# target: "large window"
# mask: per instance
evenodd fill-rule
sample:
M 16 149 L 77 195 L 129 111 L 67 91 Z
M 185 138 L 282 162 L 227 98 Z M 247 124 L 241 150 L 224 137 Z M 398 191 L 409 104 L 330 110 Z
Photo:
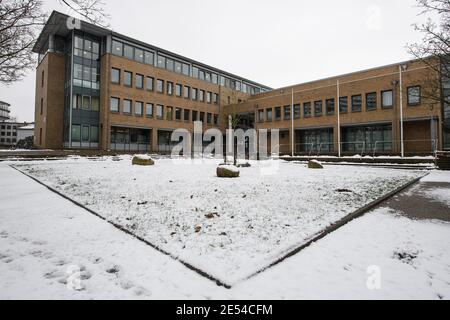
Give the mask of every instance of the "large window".
M 194 110 L 192 112 L 192 120 L 193 122 L 198 121 L 198 111 Z
M 173 107 L 168 106 L 167 108 L 166 106 L 166 120 L 170 120 L 169 121 L 173 120 Z
M 420 104 L 421 102 L 421 88 L 422 87 L 418 86 L 407 87 L 408 99 L 408 106 L 415 106 Z
M 156 113 L 157 119 L 163 119 L 164 111 L 164 107 L 161 105 L 157 105 Z
M 335 99 L 333 98 L 331 99 L 327 99 L 326 102 L 326 111 L 327 115 L 333 115 L 335 112 Z
M 366 110 L 370 111 L 371 110 L 376 110 L 377 108 L 377 93 L 375 92 L 371 93 L 367 93 L 366 96 Z
M 303 104 L 304 118 L 308 118 L 311 117 L 312 113 L 311 102 L 306 102 Z
M 181 97 L 182 95 L 182 85 L 180 84 L 176 84 L 176 95 L 177 97 Z
M 213 96 L 213 102 L 214 104 L 218 104 L 219 102 L 219 95 L 216 93 L 214 93 Z
M 139 74 L 136 74 L 135 79 L 135 84 L 136 88 L 141 89 L 143 89 L 144 83 L 144 76 Z
M 131 114 L 132 112 L 131 113 L 132 105 L 132 101 L 127 99 L 124 99 L 123 102 L 123 113 L 126 114 Z
M 151 118 L 153 118 L 153 104 L 149 103 L 147 103 L 146 106 L 146 117 Z
M 134 48 L 132 46 L 125 44 L 124 45 L 124 57 L 131 59 L 134 59 Z
M 89 126 L 87 125 L 83 125 L 82 128 L 82 142 L 89 142 L 90 137 L 89 132 Z
M 144 54 L 144 61 L 146 64 L 153 65 L 154 63 L 154 53 L 150 52 L 147 52 L 147 50 Z
M 167 95 L 173 95 L 173 83 L 171 82 L 167 82 Z
M 294 119 L 300 119 L 301 117 L 301 105 L 299 104 L 295 104 L 294 107 Z
M 265 114 L 264 110 L 263 109 L 259 109 L 261 110 L 258 110 L 258 122 L 260 122 L 260 123 L 264 122 Z
M 187 122 L 190 120 L 190 110 L 188 109 L 184 109 L 184 121 Z
M 143 102 L 141 102 L 137 101 L 136 103 L 135 101 L 135 115 L 140 116 L 144 115 L 143 114 Z
M 320 101 L 315 101 L 314 104 L 314 113 L 315 117 L 319 117 L 322 116 L 323 108 L 323 103 L 320 99 Z
M 290 120 L 291 118 L 291 106 L 284 106 L 284 120 Z
M 386 91 L 382 91 L 381 94 L 382 104 L 382 108 L 392 108 L 393 106 L 393 92 L 392 90 L 388 90 Z
M 80 142 L 81 138 L 81 126 L 79 125 L 72 125 L 72 131 L 71 133 L 72 137 L 72 141 L 75 142 Z
M 192 98 L 193 100 L 197 100 L 198 98 L 198 89 L 196 88 L 192 88 Z
M 281 111 L 281 107 L 275 107 L 275 120 L 281 120 L 281 115 L 282 115 Z
M 119 108 L 120 100 L 119 98 L 111 97 L 110 100 L 110 111 L 113 112 L 119 112 Z
M 116 84 L 120 84 L 120 69 L 112 68 L 111 71 L 111 82 Z
M 124 73 L 124 85 L 130 87 L 132 86 L 132 72 L 126 71 Z
M 188 99 L 190 98 L 190 94 L 191 90 L 189 86 L 184 86 L 184 98 Z
M 199 90 L 199 100 L 202 102 L 204 102 L 205 91 L 203 90 Z
M 384 151 L 392 151 L 392 125 L 377 125 L 375 126 L 363 126 L 347 127 L 342 129 L 342 138 L 343 136 L 342 144 L 344 152 L 369 153 Z
M 348 111 L 348 97 L 346 96 L 344 97 L 340 97 L 339 100 L 339 105 L 340 113 L 347 113 Z
M 212 101 L 212 92 L 209 92 L 208 90 L 207 95 L 207 103 L 211 103 Z
M 135 47 L 134 58 L 135 60 L 142 63 L 144 62 L 144 51 L 142 49 L 136 48 Z
M 268 121 L 272 121 L 273 117 L 272 112 L 273 114 L 273 112 L 272 108 L 268 108 L 270 109 L 266 109 L 266 120 Z
M 157 82 L 157 92 L 160 93 L 164 93 L 164 80 L 158 79 Z
M 112 42 L 112 53 L 115 55 L 122 56 L 123 54 L 123 44 L 121 42 L 114 40 Z
M 175 111 L 175 119 L 179 121 L 182 120 L 182 109 L 180 108 L 176 108 Z
M 326 152 L 331 152 L 334 150 L 333 129 L 331 128 L 327 128 L 325 129 L 301 130 L 296 132 L 298 144 L 297 146 L 299 152 L 319 152 L 317 153 Z
M 154 90 L 154 78 L 152 77 L 147 77 L 147 81 L 146 86 L 147 90 L 152 91 Z
M 355 95 L 351 97 L 352 101 L 352 112 L 361 112 L 362 110 L 362 96 L 360 95 Z

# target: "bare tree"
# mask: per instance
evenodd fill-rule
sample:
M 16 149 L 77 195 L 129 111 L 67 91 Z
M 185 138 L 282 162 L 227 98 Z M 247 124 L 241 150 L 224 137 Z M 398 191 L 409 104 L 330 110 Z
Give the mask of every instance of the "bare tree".
M 10 84 L 22 80 L 28 71 L 34 67 L 35 63 L 34 55 L 32 52 L 32 48 L 37 38 L 39 32 L 46 20 L 48 15 L 43 10 L 41 0 L 0 0 L 0 84 Z M 104 3 L 100 0 L 58 0 L 59 2 L 90 22 L 102 26 L 108 26 L 105 22 L 109 17 L 105 12 L 103 8 Z
M 407 46 L 409 53 L 418 59 L 424 62 L 426 66 L 434 72 L 438 77 L 431 76 L 424 80 L 427 84 L 422 93 L 423 97 L 435 102 L 444 103 L 450 103 L 450 97 L 442 94 L 441 79 L 448 79 L 450 82 L 450 0 L 417 0 L 418 7 L 422 9 L 420 14 L 428 16 L 426 22 L 414 25 L 415 30 L 423 34 L 423 40 L 419 43 L 411 44 Z M 438 16 L 438 21 L 433 20 L 430 16 Z

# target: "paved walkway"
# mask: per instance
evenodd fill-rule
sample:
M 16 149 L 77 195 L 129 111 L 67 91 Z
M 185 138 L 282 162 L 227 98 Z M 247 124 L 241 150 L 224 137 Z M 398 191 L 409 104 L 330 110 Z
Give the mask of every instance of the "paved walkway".
M 423 179 L 419 182 L 393 198 L 380 205 L 380 207 L 388 207 L 394 210 L 402 213 L 409 218 L 423 220 L 435 219 L 450 222 L 450 172 L 440 172 L 440 175 L 433 174 Z

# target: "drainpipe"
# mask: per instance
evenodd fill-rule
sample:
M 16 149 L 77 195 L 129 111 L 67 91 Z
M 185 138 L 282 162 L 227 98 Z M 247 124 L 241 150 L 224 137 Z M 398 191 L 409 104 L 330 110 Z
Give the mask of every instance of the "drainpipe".
M 341 134 L 340 115 L 340 83 L 338 79 L 337 82 L 337 122 L 338 128 L 337 132 L 338 146 L 338 157 L 341 158 Z
M 295 136 L 294 125 L 294 90 L 292 87 L 292 91 L 291 110 L 291 145 L 292 157 L 296 156 L 295 155 L 295 149 L 294 145 L 295 141 L 294 134 Z
M 403 159 L 405 155 L 404 144 L 404 129 L 403 108 L 403 71 L 406 71 L 408 67 L 407 65 L 400 65 L 399 68 L 399 76 L 400 96 L 400 130 L 401 150 L 401 156 Z

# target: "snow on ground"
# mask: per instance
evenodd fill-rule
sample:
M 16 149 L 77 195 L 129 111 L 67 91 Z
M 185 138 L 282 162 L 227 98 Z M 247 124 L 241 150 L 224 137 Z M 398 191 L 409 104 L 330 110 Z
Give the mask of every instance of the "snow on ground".
M 241 282 L 230 290 L 220 287 L 189 270 L 178 262 L 162 254 L 59 196 L 4 164 L 0 164 L 0 283 L 0 299 L 243 299 L 450 299 L 450 224 L 436 221 L 410 220 L 386 208 L 377 209 L 353 221 L 280 264 L 247 281 Z M 367 289 L 367 281 L 371 275 L 366 272 L 371 265 L 380 269 L 380 290 Z M 69 271 L 76 269 L 71 265 L 80 267 L 81 290 L 75 290 L 69 286 L 72 281 Z M 443 180 L 444 172 L 433 172 L 426 180 Z
M 308 170 L 305 166 L 277 161 L 278 171 L 272 175 L 262 175 L 260 167 L 254 163 L 253 167 L 241 170 L 241 179 L 220 179 L 215 176 L 217 163 L 196 165 L 184 160 L 159 159 L 153 167 L 131 166 L 131 157 L 123 156 L 121 161 L 113 161 L 109 158 L 102 158 L 96 161 L 78 158 L 63 161 L 43 162 L 21 165 L 17 167 L 92 209 L 107 219 L 115 222 L 177 257 L 232 285 L 261 269 L 309 239 L 331 224 L 394 189 L 423 174 L 422 172 L 358 167 L 327 167 L 323 170 Z

